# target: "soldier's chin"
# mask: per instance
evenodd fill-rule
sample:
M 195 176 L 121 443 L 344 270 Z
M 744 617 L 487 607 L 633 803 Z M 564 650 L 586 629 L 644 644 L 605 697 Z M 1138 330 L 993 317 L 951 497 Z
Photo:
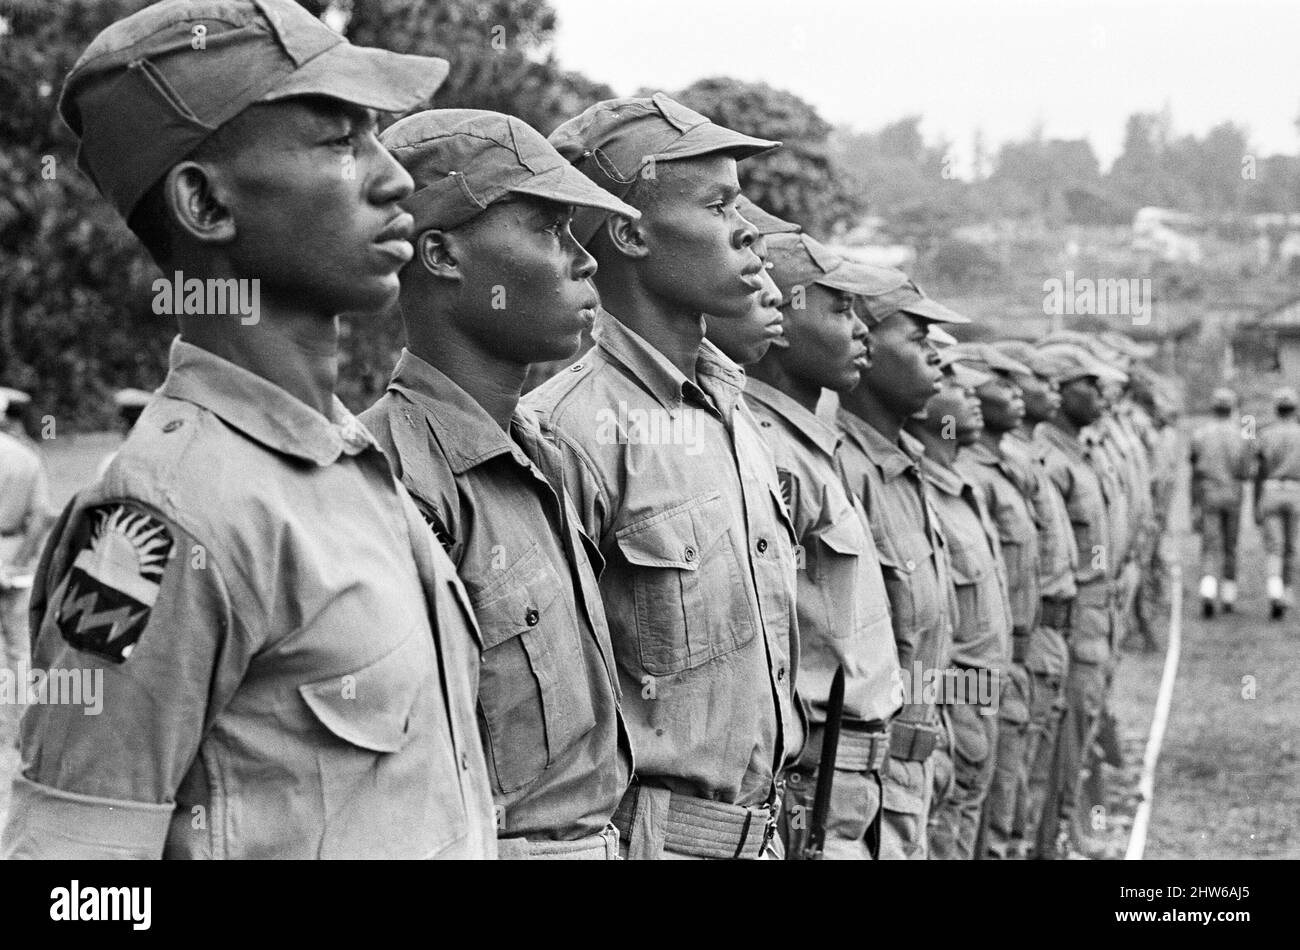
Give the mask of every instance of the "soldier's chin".
M 400 284 L 396 272 L 384 277 L 378 277 L 370 281 L 364 286 L 354 286 L 351 295 L 354 299 L 349 302 L 349 306 L 345 308 L 346 312 L 364 315 L 373 315 L 383 313 L 396 304 L 400 288 Z

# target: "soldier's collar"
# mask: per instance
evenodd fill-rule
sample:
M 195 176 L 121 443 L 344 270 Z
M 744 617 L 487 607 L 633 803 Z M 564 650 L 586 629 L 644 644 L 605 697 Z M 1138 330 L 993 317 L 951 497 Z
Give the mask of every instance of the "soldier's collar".
M 967 483 L 961 474 L 956 469 L 940 463 L 932 456 L 926 455 L 921 460 L 921 467 L 928 480 L 939 489 L 949 495 L 960 496 Z
M 369 448 L 379 451 L 377 444 L 361 423 L 333 396 L 331 417 L 326 417 L 282 388 L 260 376 L 176 336 L 169 355 L 169 373 L 160 390 L 161 395 L 190 402 L 215 414 L 225 423 L 272 450 L 324 466 L 335 462 L 342 455 L 354 456 Z
M 454 474 L 459 475 L 491 458 L 509 453 L 523 466 L 531 465 L 526 456 L 479 403 L 447 375 L 404 347 L 387 388 L 401 393 L 423 410 L 433 423 L 437 439 Z M 517 406 L 513 416 L 513 423 L 527 425 L 528 411 Z
M 961 447 L 958 453 L 959 458 L 964 456 L 975 462 L 992 466 L 999 466 L 1003 461 L 1002 457 L 991 449 L 983 441 L 978 441 L 970 445 Z
M 760 404 L 782 419 L 792 433 L 810 442 L 825 455 L 833 459 L 835 451 L 842 439 L 838 431 L 785 393 L 757 379 L 750 378 L 746 385 L 745 394 L 747 399 Z
M 593 334 L 596 345 L 620 363 L 665 408 L 673 412 L 681 409 L 687 395 L 698 394 L 696 398 L 707 402 L 703 388 L 690 380 L 662 353 L 608 312 L 601 308 L 597 314 Z M 744 386 L 744 374 L 714 346 L 705 339 L 697 356 L 697 378 L 706 375 L 718 379 L 739 392 Z
M 1076 458 L 1086 457 L 1086 448 L 1080 439 L 1073 437 L 1051 422 L 1040 423 L 1035 432 L 1051 444 L 1061 450 L 1071 457 Z
M 868 423 L 842 408 L 837 416 L 841 430 L 870 460 L 880 471 L 886 480 L 891 480 L 918 466 L 919 461 L 924 455 L 924 446 L 908 433 L 900 431 L 899 444 L 892 443 Z

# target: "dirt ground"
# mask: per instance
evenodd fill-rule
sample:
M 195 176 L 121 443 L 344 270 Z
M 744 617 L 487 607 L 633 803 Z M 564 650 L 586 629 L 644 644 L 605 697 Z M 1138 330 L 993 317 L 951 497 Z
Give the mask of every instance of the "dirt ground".
M 1165 550 L 1184 564 L 1183 648 L 1169 722 L 1156 776 L 1154 802 L 1145 858 L 1300 858 L 1300 719 L 1300 663 L 1295 662 L 1300 640 L 1300 612 L 1279 623 L 1267 620 L 1261 541 L 1253 523 L 1244 518 L 1240 566 L 1240 601 L 1236 614 L 1203 621 L 1196 598 L 1198 538 L 1188 531 L 1185 503 L 1179 502 L 1172 517 L 1176 529 Z M 1138 778 L 1163 665 L 1169 610 L 1156 611 L 1159 653 L 1126 653 L 1116 672 L 1112 708 L 1118 720 L 1125 766 L 1111 773 L 1110 794 L 1104 818 L 1097 825 L 1094 856 L 1117 859 L 1125 854 L 1137 799 Z M 108 433 L 58 438 L 41 446 L 51 477 L 53 501 L 61 507 L 78 487 L 92 478 L 101 459 L 121 440 Z M 10 777 L 19 763 L 12 739 L 0 736 L 0 824 L 7 809 Z

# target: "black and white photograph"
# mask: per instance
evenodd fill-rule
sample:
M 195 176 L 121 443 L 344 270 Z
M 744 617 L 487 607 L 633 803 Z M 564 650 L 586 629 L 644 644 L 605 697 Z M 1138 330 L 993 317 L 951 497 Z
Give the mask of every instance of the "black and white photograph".
M 120 887 L 103 860 L 1001 861 L 971 887 L 1049 895 L 1091 880 L 1083 923 L 1151 934 L 1196 925 L 1232 941 L 1252 922 L 1247 861 L 1300 858 L 1300 61 L 1300 6 L 1267 0 L 920 0 L 904 4 L 842 0 L 0 0 L 0 857 L 43 861 L 19 917 L 149 931 L 168 875 L 144 865 L 143 887 Z M 874 872 L 882 899 L 938 910 L 909 876 Z M 789 904 L 814 900 L 809 869 L 790 869 Z

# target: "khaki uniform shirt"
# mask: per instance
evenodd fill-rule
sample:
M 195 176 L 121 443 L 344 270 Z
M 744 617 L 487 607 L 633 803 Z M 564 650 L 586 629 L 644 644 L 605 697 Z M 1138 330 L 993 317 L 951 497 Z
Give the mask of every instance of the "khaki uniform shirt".
M 571 503 L 562 492 L 562 465 L 555 449 L 543 441 L 533 414 L 518 408 L 506 433 L 466 391 L 423 359 L 404 349 L 384 397 L 360 417 L 394 463 L 394 469 L 445 546 L 470 596 L 484 643 L 478 703 L 479 724 L 498 810 L 499 836 L 568 841 L 602 832 L 622 797 L 631 775 L 631 755 L 621 717 L 608 630 L 593 567 Z
M 337 400 L 329 419 L 261 377 L 178 339 L 172 346 L 170 374 L 101 480 L 78 495 L 65 511 L 43 556 L 33 595 L 33 666 L 83 674 L 102 708 L 88 716 L 86 703 L 31 705 L 22 724 L 22 761 L 3 849 L 7 855 L 38 857 L 495 857 L 491 795 L 472 711 L 478 676 L 478 634 L 460 582 L 370 436 Z
M 588 536 L 595 540 L 606 565 L 600 579 L 640 782 L 682 794 L 753 807 L 771 800 L 777 775 L 800 751 L 804 731 L 792 697 L 797 652 L 795 543 L 770 454 L 742 397 L 745 374 L 707 340 L 700 345 L 694 383 L 636 333 L 602 310 L 594 331 L 595 345 L 582 359 L 526 396 L 525 403 L 539 412 L 544 434 L 560 448 L 564 481 Z
M 898 664 L 883 576 L 872 536 L 860 503 L 848 493 L 834 456 L 842 436 L 831 426 L 781 391 L 753 378 L 746 385 L 746 395 L 768 444 L 772 447 L 781 485 L 802 551 L 796 600 L 800 634 L 800 666 L 799 693 L 812 724 L 824 724 L 831 683 L 838 665 L 845 668 L 844 717 L 848 720 L 888 720 L 899 707 Z
M 1113 550 L 1110 538 L 1110 522 L 1101 480 L 1092 462 L 1092 450 L 1080 441 L 1049 422 L 1037 426 L 1036 437 L 1045 447 L 1044 461 L 1048 474 L 1064 499 L 1074 533 L 1077 555 L 1075 578 L 1077 591 L 1070 641 L 1071 658 L 1085 662 L 1102 663 L 1110 657 L 1111 624 L 1109 612 Z
M 1038 530 L 1039 562 L 1039 590 L 1042 597 L 1060 601 L 1074 601 L 1077 595 L 1076 578 L 1078 553 L 1071 523 L 1064 499 L 1056 485 L 1049 476 L 1044 461 L 1047 445 L 1031 438 L 1020 429 L 1003 437 L 1001 445 L 1005 459 L 1031 487 L 1029 496 Z M 1064 676 L 1068 666 L 1069 649 L 1063 632 L 1038 623 L 1032 634 L 1025 666 L 1032 671 L 1049 676 Z
M 1125 450 L 1114 426 L 1113 417 L 1107 416 L 1102 421 L 1105 425 L 1084 429 L 1083 440 L 1089 451 L 1089 459 L 1099 477 L 1108 517 L 1110 541 L 1108 556 L 1109 568 L 1113 577 L 1117 578 L 1122 571 L 1134 540 L 1137 526 L 1135 519 L 1135 495 L 1132 490 Z
M 951 561 L 951 574 L 957 601 L 951 660 L 954 665 L 1001 671 L 1009 665 L 1011 657 L 1011 616 L 1007 592 L 1007 581 L 996 528 L 988 514 L 980 492 L 962 473 L 937 462 L 930 455 L 922 458 L 922 469 L 927 480 L 935 487 L 934 502 Z
M 1193 483 L 1198 485 L 1201 504 L 1210 509 L 1240 507 L 1243 494 L 1243 482 L 1249 478 L 1250 455 L 1248 442 L 1243 436 L 1240 420 L 1234 418 L 1214 420 L 1199 427 L 1192 436 L 1190 443 L 1190 455 Z
M 1041 606 L 1039 575 L 1040 554 L 1037 523 L 1028 495 L 1033 489 L 1023 476 L 1000 452 L 996 453 L 982 442 L 959 450 L 957 468 L 982 494 L 982 500 L 997 528 L 1006 575 L 1014 634 L 1028 637 L 1036 625 Z
M 939 521 L 919 465 L 925 450 L 913 436 L 901 432 L 898 444 L 892 443 L 866 422 L 842 409 L 836 417 L 844 438 L 838 453 L 850 488 L 861 499 L 872 528 L 890 601 L 894 635 L 902 676 L 918 683 L 928 670 L 942 670 L 949 664 L 955 604 L 947 549 L 938 527 Z M 904 697 L 907 701 L 897 716 L 903 722 L 933 723 L 935 702 L 928 702 L 925 691 L 914 688 Z
M 1262 428 L 1257 435 L 1258 444 L 1256 450 L 1259 477 L 1263 479 L 1300 481 L 1300 419 L 1292 418 L 1285 420 L 1278 420 Z

